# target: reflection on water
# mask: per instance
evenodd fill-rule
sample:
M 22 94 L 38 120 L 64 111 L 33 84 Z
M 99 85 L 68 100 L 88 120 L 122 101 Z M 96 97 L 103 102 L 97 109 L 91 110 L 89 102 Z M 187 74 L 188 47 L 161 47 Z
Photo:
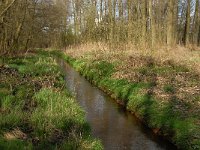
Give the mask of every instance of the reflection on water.
M 60 63 L 65 72 L 66 76 L 66 83 L 69 90 L 75 94 L 76 98 L 79 103 L 84 109 L 86 113 L 87 120 L 91 126 L 93 136 L 97 138 L 101 139 L 105 149 L 110 150 L 121 150 L 125 149 L 130 150 L 128 149 L 137 150 L 170 150 L 177 149 L 173 145 L 157 136 L 153 135 L 150 129 L 148 129 L 137 120 L 134 116 L 127 112 L 120 106 L 113 101 L 113 100 L 100 90 L 93 86 L 87 81 L 82 77 L 67 64 L 62 61 Z

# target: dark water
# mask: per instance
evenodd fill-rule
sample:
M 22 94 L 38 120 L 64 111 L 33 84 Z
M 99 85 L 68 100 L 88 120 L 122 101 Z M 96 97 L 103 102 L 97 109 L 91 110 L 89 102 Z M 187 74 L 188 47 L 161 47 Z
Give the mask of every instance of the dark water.
M 88 121 L 92 129 L 92 135 L 97 138 L 101 140 L 106 150 L 166 150 L 170 150 L 177 149 L 173 145 L 159 137 L 154 135 L 151 130 L 142 125 L 140 121 L 135 117 L 126 111 L 113 100 L 103 92 L 97 88 L 92 85 L 67 64 L 61 61 L 60 63 L 65 72 L 66 76 L 66 83 L 69 90 L 75 94 L 77 99 L 79 103 L 86 112 L 87 121 Z

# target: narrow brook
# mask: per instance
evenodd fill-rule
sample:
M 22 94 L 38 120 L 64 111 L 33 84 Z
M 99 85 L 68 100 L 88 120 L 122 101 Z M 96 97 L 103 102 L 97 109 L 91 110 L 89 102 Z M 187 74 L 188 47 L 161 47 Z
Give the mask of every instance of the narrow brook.
M 105 149 L 106 150 L 172 150 L 176 149 L 172 144 L 158 136 L 154 135 L 152 131 L 143 125 L 138 119 L 128 112 L 126 111 L 107 95 L 103 92 L 91 84 L 83 77 L 70 66 L 63 61 L 59 62 L 65 73 L 66 80 L 66 84 L 69 90 L 74 93 L 78 102 L 81 106 L 86 112 L 86 118 L 90 125 L 92 129 L 92 135 L 97 138 L 101 140 Z

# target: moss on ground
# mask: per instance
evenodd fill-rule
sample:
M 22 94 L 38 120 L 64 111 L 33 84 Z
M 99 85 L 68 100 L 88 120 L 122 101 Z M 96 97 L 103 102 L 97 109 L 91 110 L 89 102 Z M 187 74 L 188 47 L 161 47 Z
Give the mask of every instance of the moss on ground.
M 156 129 L 157 133 L 166 137 L 174 143 L 179 149 L 200 149 L 200 119 L 199 104 L 200 102 L 198 88 L 199 90 L 199 75 L 194 72 L 189 71 L 186 67 L 172 63 L 160 64 L 151 58 L 149 57 L 131 57 L 131 60 L 125 58 L 121 63 L 117 62 L 116 63 L 102 58 L 95 61 L 91 53 L 92 60 L 88 59 L 89 57 L 75 58 L 65 55 L 58 51 L 54 51 L 49 54 L 55 55 L 65 60 L 90 81 L 109 94 L 121 104 L 122 104 L 130 111 L 134 113 L 148 125 L 151 129 Z
M 0 149 L 102 149 L 101 143 L 90 136 L 90 128 L 88 124 L 85 120 L 85 113 L 75 101 L 74 97 L 68 92 L 65 86 L 64 76 L 56 62 L 50 55 L 40 51 L 35 54 L 29 54 L 25 56 L 17 57 L 0 58 L 1 59 L 0 72 Z

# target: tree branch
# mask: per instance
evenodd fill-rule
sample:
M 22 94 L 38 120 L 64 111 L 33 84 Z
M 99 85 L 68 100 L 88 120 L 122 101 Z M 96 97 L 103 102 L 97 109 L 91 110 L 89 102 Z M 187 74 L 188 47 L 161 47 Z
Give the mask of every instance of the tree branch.
M 17 0 L 13 0 L 1 13 L 0 16 L 1 18 L 5 12 L 6 13 L 9 9 L 15 2 Z

